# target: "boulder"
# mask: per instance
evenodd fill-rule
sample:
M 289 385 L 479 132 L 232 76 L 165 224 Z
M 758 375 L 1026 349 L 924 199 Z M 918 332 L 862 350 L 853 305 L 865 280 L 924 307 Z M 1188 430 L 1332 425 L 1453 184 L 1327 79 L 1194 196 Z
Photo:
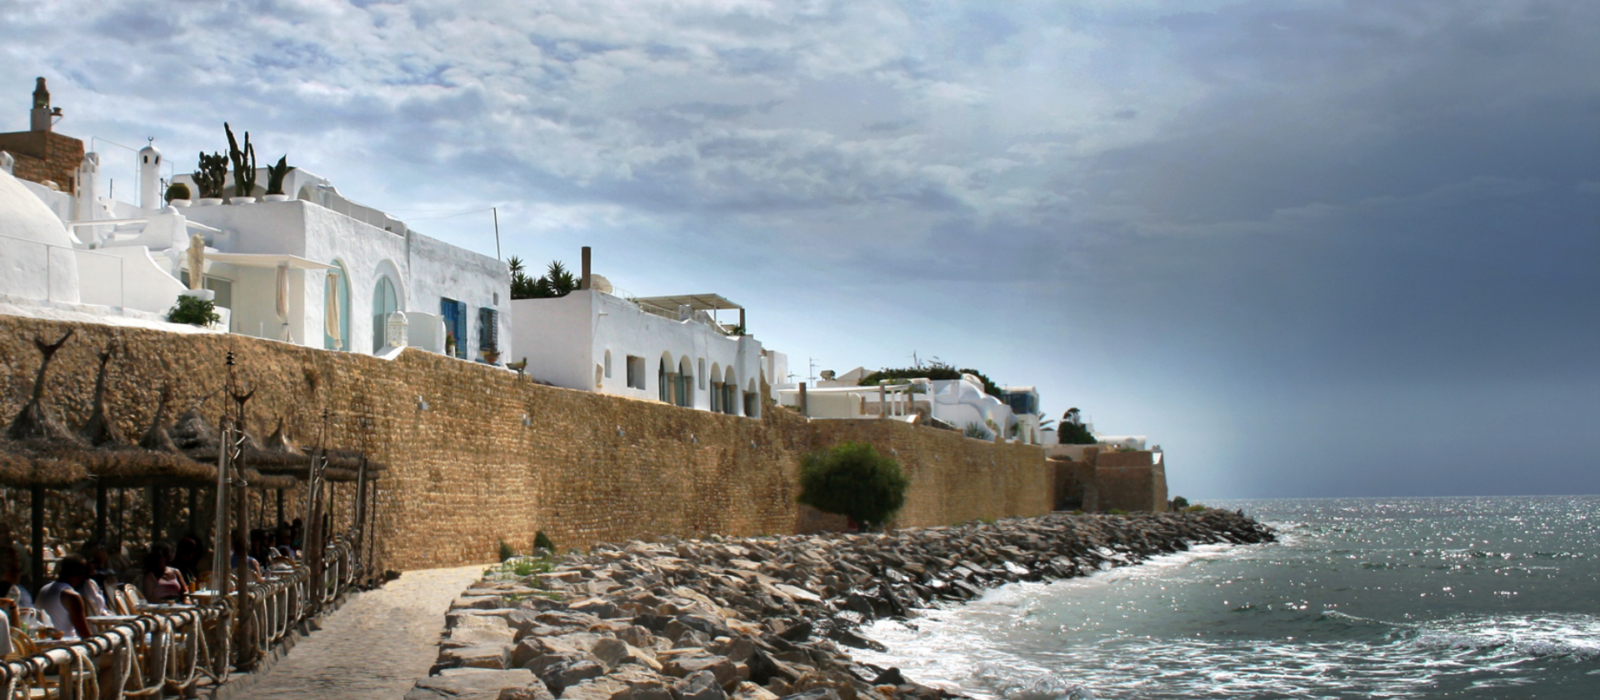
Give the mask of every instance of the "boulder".
M 421 679 L 404 695 L 404 700 L 553 700 L 552 696 L 542 683 L 530 672 L 522 670 L 451 669 L 439 675 Z
M 702 653 L 696 654 L 675 656 L 663 664 L 662 671 L 666 675 L 683 678 L 704 671 L 709 671 L 714 675 L 718 686 L 726 685 L 736 677 L 736 666 L 725 657 Z
M 564 697 L 564 690 L 585 680 L 605 675 L 605 667 L 595 661 L 586 658 L 554 664 L 546 667 L 538 676 L 553 694 L 559 697 Z
M 509 643 L 489 642 L 442 648 L 436 662 L 436 668 L 443 669 L 457 668 L 504 669 L 510 668 L 512 647 Z
M 672 692 L 675 700 L 727 700 L 726 694 L 714 673 L 708 670 L 702 670 L 690 674 L 673 685 Z

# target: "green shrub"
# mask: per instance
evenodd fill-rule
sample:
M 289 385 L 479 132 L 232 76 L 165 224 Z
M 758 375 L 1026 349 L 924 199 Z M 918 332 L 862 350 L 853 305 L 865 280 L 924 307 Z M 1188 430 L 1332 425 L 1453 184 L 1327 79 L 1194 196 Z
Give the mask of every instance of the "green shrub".
M 1128 514 L 1127 511 L 1117 508 L 1113 508 L 1106 511 L 1111 515 L 1124 516 Z
M 178 200 L 187 200 L 191 199 L 191 189 L 184 183 L 172 183 L 167 189 L 165 195 L 167 201 Z
M 962 434 L 966 437 L 986 440 L 990 438 L 990 434 L 984 426 L 975 422 L 969 422 L 965 427 Z
M 845 515 L 866 529 L 886 524 L 902 506 L 909 483 L 895 460 L 880 455 L 871 445 L 855 442 L 845 442 L 831 448 L 806 455 L 802 462 L 800 503 L 812 506 L 822 511 Z
M 516 556 L 515 550 L 506 542 L 503 539 L 498 542 L 499 561 L 504 562 Z
M 1205 511 L 1207 508 L 1206 506 L 1199 504 L 1195 504 L 1186 508 L 1187 512 L 1196 513 Z
M 213 301 L 187 295 L 180 295 L 175 305 L 169 310 L 168 320 L 175 323 L 182 323 L 204 327 L 220 322 L 221 316 L 215 312 L 215 306 Z
M 1085 426 L 1080 423 L 1070 422 L 1062 422 L 1057 425 L 1058 444 L 1069 445 L 1092 445 L 1097 443 L 1096 439 Z
M 1189 507 L 1189 502 L 1184 496 L 1175 496 L 1172 500 L 1172 511 L 1183 511 Z
M 556 553 L 556 546 L 544 531 L 541 530 L 536 532 L 533 544 L 534 553 L 537 554 L 542 551 L 552 555 Z
M 963 374 L 972 374 L 983 383 L 985 393 L 997 397 L 1004 397 L 1001 388 L 980 371 L 970 368 L 957 368 L 952 365 L 935 360 L 931 362 L 908 368 L 884 368 L 863 377 L 858 384 L 862 386 L 877 386 L 881 380 L 921 378 L 933 380 L 959 380 Z

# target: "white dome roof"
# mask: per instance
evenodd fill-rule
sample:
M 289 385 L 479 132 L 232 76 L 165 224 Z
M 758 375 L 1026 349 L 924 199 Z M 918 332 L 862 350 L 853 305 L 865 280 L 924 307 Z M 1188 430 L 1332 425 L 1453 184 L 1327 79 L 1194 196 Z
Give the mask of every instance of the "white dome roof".
M 64 225 L 44 203 L 12 175 L 0 169 L 0 235 L 31 241 L 70 248 L 73 244 Z
M 0 267 L 0 294 L 77 303 L 80 297 L 76 259 L 71 238 L 63 224 L 41 200 L 12 175 L 0 169 L 0 234 L 8 260 L 6 265 Z

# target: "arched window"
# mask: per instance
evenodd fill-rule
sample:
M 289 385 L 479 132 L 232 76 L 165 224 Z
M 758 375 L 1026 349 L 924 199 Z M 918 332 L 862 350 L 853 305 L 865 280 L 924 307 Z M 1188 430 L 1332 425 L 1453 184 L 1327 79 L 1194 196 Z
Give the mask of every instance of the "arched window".
M 373 300 L 373 352 L 377 353 L 386 345 L 385 341 L 387 322 L 389 315 L 399 310 L 399 298 L 393 281 L 387 276 L 380 276 L 375 286 Z
M 751 379 L 748 383 L 748 388 L 743 397 L 744 411 L 744 416 L 755 418 L 760 418 L 760 396 L 757 390 L 755 379 Z
M 694 367 L 689 358 L 686 356 L 680 359 L 678 374 L 676 405 L 683 407 L 692 407 L 694 402 Z
M 675 374 L 669 371 L 672 362 L 670 353 L 663 353 L 659 363 L 658 376 L 658 388 L 659 400 L 665 403 L 672 403 L 673 394 L 672 385 Z
M 324 303 L 325 318 L 324 331 L 325 349 L 349 351 L 353 345 L 350 333 L 350 278 L 346 269 L 341 261 L 336 260 L 332 263 L 337 267 L 327 271 L 325 286 Z
M 723 405 L 723 400 L 724 396 L 721 369 L 719 363 L 713 362 L 709 379 L 709 386 L 708 396 L 710 401 L 710 410 L 713 412 L 721 412 L 724 410 Z
M 608 348 L 604 353 L 603 365 L 604 371 L 603 373 L 605 378 L 610 378 L 612 375 L 612 356 L 611 352 Z
M 738 387 L 733 366 L 726 367 L 722 388 L 723 394 L 722 404 L 724 412 L 730 415 L 739 415 L 740 407 L 737 401 Z

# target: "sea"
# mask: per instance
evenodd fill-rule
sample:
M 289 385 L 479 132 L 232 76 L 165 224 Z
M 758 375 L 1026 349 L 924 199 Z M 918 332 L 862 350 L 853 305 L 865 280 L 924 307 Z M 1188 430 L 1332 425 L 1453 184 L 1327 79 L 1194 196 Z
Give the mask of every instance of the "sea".
M 907 621 L 878 621 L 865 629 L 887 652 L 852 650 L 858 660 L 899 668 L 911 679 L 984 700 L 1229 698 L 1457 698 L 1600 700 L 1600 497 L 1540 497 L 1251 500 L 1207 504 L 1249 514 L 1277 530 L 1278 542 L 1260 545 L 1209 545 L 1076 579 L 1005 585 L 972 602 L 929 610 Z

